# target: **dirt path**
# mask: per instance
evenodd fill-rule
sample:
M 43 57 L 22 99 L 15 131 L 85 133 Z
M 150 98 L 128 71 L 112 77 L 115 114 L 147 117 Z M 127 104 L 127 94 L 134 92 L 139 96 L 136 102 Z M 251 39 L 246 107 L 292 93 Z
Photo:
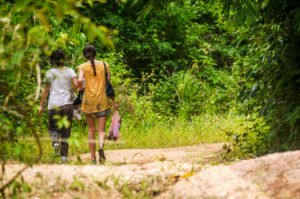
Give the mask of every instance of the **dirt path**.
M 220 164 L 222 165 L 213 166 L 221 161 L 219 154 L 223 144 L 203 144 L 195 146 L 161 149 L 138 149 L 107 151 L 106 153 L 108 161 L 105 165 L 90 165 L 84 164 L 89 161 L 89 154 L 80 155 L 83 165 L 36 165 L 25 171 L 19 181 L 22 180 L 28 184 L 23 188 L 16 189 L 18 196 L 26 198 L 292 198 L 300 198 L 300 151 L 290 152 L 279 154 L 273 154 L 263 157 L 250 160 L 245 160 L 229 165 Z M 7 179 L 15 173 L 22 166 L 18 164 L 12 164 L 7 167 L 5 179 Z M 75 156 L 73 161 L 78 160 Z
M 195 163 L 199 164 L 206 163 L 215 159 L 219 159 L 219 154 L 222 150 L 223 143 L 219 143 L 217 144 L 202 144 L 194 146 L 179 147 L 173 148 L 151 149 L 134 149 L 112 150 L 105 152 L 107 160 L 106 166 L 107 165 L 135 164 L 143 164 L 152 162 L 157 161 L 167 161 L 184 162 Z M 85 164 L 85 163 L 89 163 L 90 159 L 90 154 L 84 154 L 79 156 L 81 161 Z M 76 162 L 79 157 L 73 157 L 71 160 Z

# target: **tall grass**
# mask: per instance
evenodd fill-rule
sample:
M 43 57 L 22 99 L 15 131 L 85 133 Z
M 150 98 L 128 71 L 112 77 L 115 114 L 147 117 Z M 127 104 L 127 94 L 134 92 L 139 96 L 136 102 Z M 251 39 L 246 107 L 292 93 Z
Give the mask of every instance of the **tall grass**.
M 123 146 L 126 148 L 152 148 L 175 147 L 199 144 L 202 143 L 210 143 L 225 142 L 227 139 L 225 131 L 233 131 L 238 132 L 243 130 L 242 124 L 244 120 L 243 116 L 223 115 L 203 115 L 195 117 L 190 121 L 178 119 L 172 121 L 164 122 L 158 122 L 152 125 L 153 126 L 146 127 L 141 124 L 140 126 L 130 126 L 130 124 L 124 124 L 121 129 L 122 135 L 121 140 L 124 140 L 125 142 Z M 113 145 L 110 147 L 114 148 Z

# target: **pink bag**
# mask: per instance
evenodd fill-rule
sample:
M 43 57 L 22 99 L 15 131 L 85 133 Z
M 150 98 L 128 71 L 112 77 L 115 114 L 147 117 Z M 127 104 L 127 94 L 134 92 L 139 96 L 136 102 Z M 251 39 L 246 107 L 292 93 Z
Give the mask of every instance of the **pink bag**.
M 114 111 L 114 115 L 113 113 L 111 124 L 109 130 L 108 140 L 117 140 L 120 136 L 121 117 L 119 113 L 119 111 Z

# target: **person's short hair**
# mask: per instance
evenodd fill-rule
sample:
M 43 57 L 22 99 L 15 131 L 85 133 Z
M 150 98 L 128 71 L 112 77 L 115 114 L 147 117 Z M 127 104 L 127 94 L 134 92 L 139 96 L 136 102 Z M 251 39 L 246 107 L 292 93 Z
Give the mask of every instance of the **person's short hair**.
M 50 61 L 52 65 L 61 66 L 65 65 L 64 64 L 65 58 L 64 52 L 60 49 L 53 51 L 50 56 Z

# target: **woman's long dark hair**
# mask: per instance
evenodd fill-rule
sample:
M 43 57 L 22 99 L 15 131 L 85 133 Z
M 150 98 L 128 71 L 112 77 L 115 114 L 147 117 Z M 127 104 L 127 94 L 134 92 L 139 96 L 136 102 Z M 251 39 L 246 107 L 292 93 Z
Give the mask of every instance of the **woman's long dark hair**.
M 53 51 L 50 56 L 50 61 L 52 65 L 55 65 L 60 67 L 64 65 L 65 57 L 64 52 L 62 50 L 58 49 L 58 50 Z
M 96 55 L 96 51 L 94 46 L 92 45 L 87 45 L 83 50 L 83 54 L 85 58 L 90 60 L 93 70 L 93 75 L 96 76 L 96 71 L 94 59 Z

